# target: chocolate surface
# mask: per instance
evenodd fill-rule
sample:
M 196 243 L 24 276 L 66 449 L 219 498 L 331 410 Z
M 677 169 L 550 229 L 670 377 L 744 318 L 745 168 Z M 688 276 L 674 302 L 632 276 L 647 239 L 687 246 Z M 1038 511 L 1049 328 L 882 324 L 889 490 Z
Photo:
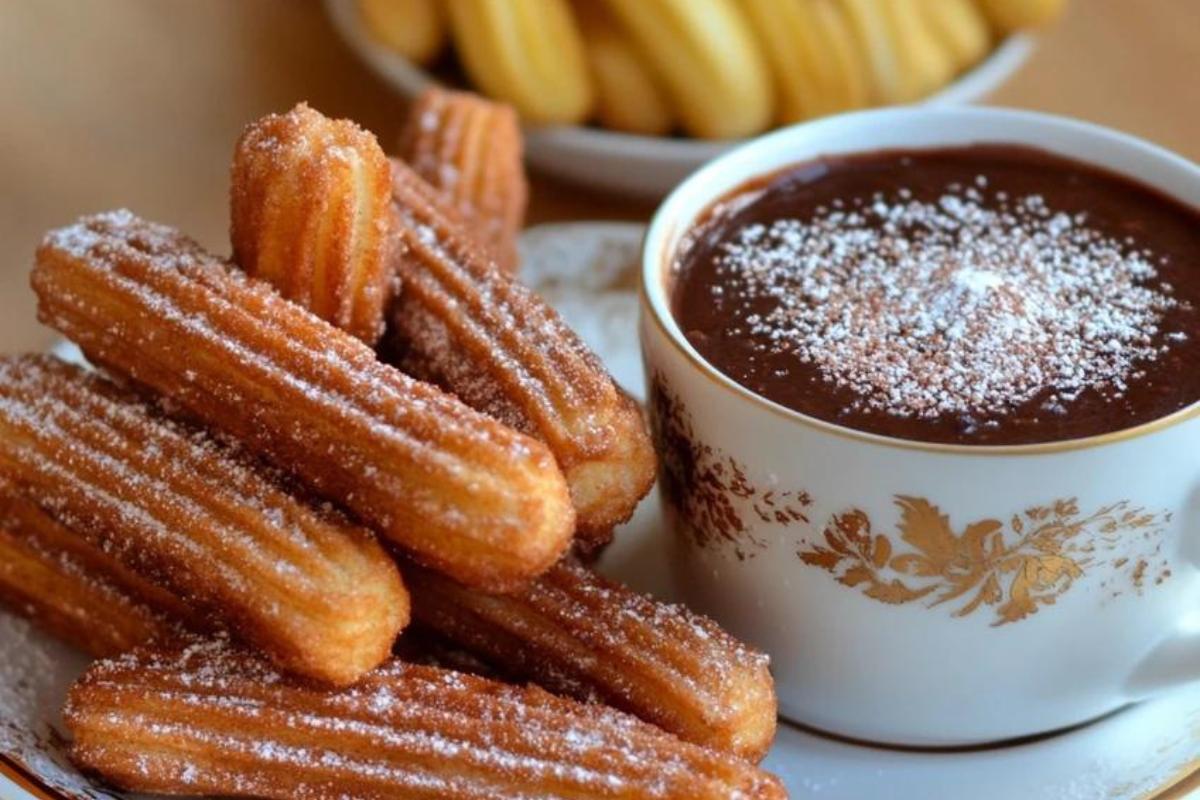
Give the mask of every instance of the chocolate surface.
M 857 430 L 928 442 L 988 445 L 1037 443 L 1087 437 L 1141 425 L 1200 400 L 1200 212 L 1114 173 L 1034 149 L 995 144 L 922 151 L 891 151 L 802 163 L 746 185 L 712 208 L 681 250 L 671 289 L 672 311 L 691 344 L 717 369 L 768 399 L 806 414 Z

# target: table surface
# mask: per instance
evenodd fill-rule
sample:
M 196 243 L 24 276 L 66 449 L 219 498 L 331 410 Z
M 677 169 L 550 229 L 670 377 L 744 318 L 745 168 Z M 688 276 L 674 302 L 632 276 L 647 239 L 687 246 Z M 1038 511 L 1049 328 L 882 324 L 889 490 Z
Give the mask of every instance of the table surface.
M 227 252 L 227 169 L 232 146 L 243 124 L 267 112 L 286 109 L 302 98 L 328 114 L 353 118 L 378 133 L 385 145 L 394 139 L 403 110 L 401 101 L 338 41 L 316 0 L 0 0 L 0 101 L 7 115 L 0 133 L 0 332 L 7 353 L 43 347 L 53 335 L 37 325 L 27 277 L 32 251 L 45 230 L 85 213 L 124 205 L 151 218 L 179 226 L 218 252 Z M 1200 161 L 1200 0 L 1073 0 L 1066 19 L 1042 36 L 1032 60 L 991 102 L 1050 111 L 1107 124 L 1148 138 Z M 648 218 L 653 204 L 607 196 L 535 176 L 530 221 Z

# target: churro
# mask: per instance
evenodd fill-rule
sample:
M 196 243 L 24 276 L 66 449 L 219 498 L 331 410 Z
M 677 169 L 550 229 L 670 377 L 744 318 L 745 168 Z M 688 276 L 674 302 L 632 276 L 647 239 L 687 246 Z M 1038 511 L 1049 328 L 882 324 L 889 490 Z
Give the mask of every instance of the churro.
M 526 119 L 541 124 L 582 123 L 592 109 L 594 95 L 583 52 L 582 36 L 571 13 L 567 0 L 444 0 L 453 41 L 465 72 L 486 94 L 515 106 Z
M 38 251 L 32 283 L 39 298 L 39 317 L 75 341 L 93 361 L 162 394 L 174 408 L 238 440 L 255 455 L 292 474 L 316 494 L 341 505 L 417 559 L 466 583 L 495 590 L 516 588 L 553 564 L 569 543 L 575 520 L 565 482 L 546 446 L 383 364 L 366 345 L 278 295 L 270 286 L 232 270 L 175 230 L 141 220 L 127 212 L 110 212 L 50 233 Z
M 587 57 L 597 94 L 596 117 L 601 124 L 614 130 L 649 136 L 666 136 L 676 124 L 676 116 L 666 92 L 646 59 L 626 30 L 622 28 L 602 4 L 593 0 L 574 0 L 573 7 L 583 31 Z
M 842 111 L 865 104 L 866 99 L 866 82 L 847 56 L 847 47 L 853 47 L 845 21 L 829 0 L 797 0 L 781 4 L 771 0 L 737 0 L 753 29 L 773 72 L 778 108 L 778 121 L 787 124 Z
M 931 23 L 913 0 L 839 0 L 839 4 L 860 52 L 865 55 L 869 68 L 872 102 L 879 104 L 901 104 L 918 100 L 948 81 L 954 70 L 953 56 L 938 37 Z
M 221 622 L 288 670 L 333 683 L 349 683 L 387 657 L 396 636 L 408 619 L 408 598 L 393 561 L 368 531 L 349 524 L 336 513 L 319 511 L 297 500 L 234 449 L 196 431 L 165 420 L 135 396 L 98 377 L 46 356 L 0 359 L 0 475 L 18 495 L 143 576 L 178 595 L 205 616 Z
M 310 800 L 442 798 L 480 800 L 502 797 L 579 798 L 781 798 L 786 795 L 778 779 L 735 757 L 683 742 L 622 712 L 559 698 L 533 687 L 516 687 L 432 667 L 390 661 L 353 687 L 329 693 L 278 675 L 257 659 L 213 643 L 200 643 L 173 650 L 144 650 L 94 665 L 71 689 L 64 717 L 73 738 L 71 756 L 77 764 L 121 789 L 137 792 Z
M 966 69 L 982 60 L 992 46 L 991 35 L 986 17 L 977 3 L 972 0 L 919 0 L 919 9 L 933 33 L 948 51 L 958 70 Z
M 603 3 L 629 34 L 664 89 L 685 130 L 693 136 L 712 139 L 738 138 L 759 133 L 770 124 L 775 108 L 771 71 L 751 28 L 734 0 L 591 0 Z
M 372 345 L 384 331 L 384 308 L 395 292 L 394 256 L 397 243 L 390 229 L 390 175 L 388 162 L 375 137 L 348 120 L 332 120 L 301 103 L 285 115 L 271 114 L 246 127 L 235 148 L 231 178 L 231 236 L 235 261 L 250 274 L 270 282 L 286 297 Z
M 713 622 L 682 607 L 660 603 L 565 560 L 521 593 L 494 597 L 465 589 L 442 577 L 417 568 L 404 570 L 414 594 L 414 620 L 471 652 L 512 680 L 531 680 L 554 692 L 585 700 L 598 700 L 655 724 L 685 740 L 757 760 L 766 754 L 775 733 L 777 704 L 766 657 L 737 642 Z
M 194 615 L 184 601 L 146 580 L 51 517 L 34 504 L 20 497 L 6 481 L 0 481 L 0 601 L 44 630 L 91 655 L 99 657 L 113 656 L 150 641 L 166 641 L 183 633 L 182 621 L 193 621 Z
M 577 539 L 586 550 L 608 542 L 613 526 L 628 519 L 653 482 L 656 462 L 640 407 L 618 389 L 595 356 L 542 299 L 501 272 L 474 247 L 460 226 L 443 210 L 434 190 L 404 164 L 393 160 L 396 225 L 408 249 L 399 261 L 405 287 L 392 312 L 394 360 L 408 373 L 444 387 L 471 406 L 547 443 L 565 475 L 577 515 Z
M 894 45 L 895 62 L 905 102 L 926 97 L 950 82 L 957 68 L 953 54 L 924 13 L 921 0 L 880 0 L 875 11 L 886 22 Z
M 455 210 L 472 236 L 505 271 L 512 273 L 519 268 L 517 241 L 523 224 L 528 198 L 528 187 L 523 166 L 523 142 L 517 114 L 510 106 L 488 100 L 478 95 L 432 87 L 424 92 L 413 104 L 400 139 L 398 155 L 439 192 L 447 205 Z

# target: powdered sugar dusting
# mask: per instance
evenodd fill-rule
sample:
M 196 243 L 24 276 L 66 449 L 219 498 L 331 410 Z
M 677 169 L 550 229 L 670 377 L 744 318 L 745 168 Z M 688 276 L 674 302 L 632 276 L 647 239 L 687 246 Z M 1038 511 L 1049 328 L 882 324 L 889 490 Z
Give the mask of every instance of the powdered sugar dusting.
M 406 570 L 406 578 L 420 602 L 415 604 L 416 619 L 491 664 L 510 680 L 532 680 L 551 691 L 583 700 L 604 702 L 656 724 L 693 742 L 751 753 L 773 732 L 776 707 L 766 656 L 738 642 L 710 620 L 679 605 L 663 603 L 604 578 L 568 559 L 555 566 L 525 590 L 501 597 L 468 592 L 441 577 L 422 570 Z
M 169 791 L 181 784 L 203 792 L 273 797 L 305 796 L 333 783 L 348 796 L 429 792 L 438 796 L 487 797 L 563 796 L 716 797 L 773 797 L 781 794 L 775 781 L 736 759 L 682 744 L 652 727 L 613 710 L 563 701 L 536 689 L 510 686 L 443 670 L 391 661 L 348 690 L 324 691 L 289 680 L 251 656 L 231 650 L 222 642 L 198 642 L 178 651 L 141 651 L 93 666 L 72 692 L 64 715 L 76 736 L 76 755 L 86 764 L 136 775 L 139 789 Z M 138 731 L 134 742 L 121 732 Z
M 742 227 L 721 247 L 717 268 L 724 281 L 711 289 L 714 303 L 753 303 L 756 313 L 746 314 L 746 331 L 761 352 L 794 354 L 803 362 L 816 365 L 826 379 L 858 396 L 849 410 L 883 412 L 902 417 L 932 418 L 944 415 L 1002 415 L 1044 391 L 1047 395 L 1046 411 L 1057 412 L 1089 388 L 1117 398 L 1181 333 L 1159 330 L 1163 314 L 1178 305 L 1171 287 L 1157 281 L 1156 254 L 1090 229 L 1085 215 L 1056 212 L 1038 195 L 1015 197 L 989 191 L 982 175 L 973 186 L 949 185 L 936 201 L 918 201 L 905 189 L 819 210 L 811 220 L 785 219 Z
M 616 388 L 596 356 L 542 299 L 504 274 L 464 236 L 437 199 L 428 196 L 430 189 L 404 165 L 395 162 L 393 175 L 399 233 L 409 248 L 399 267 L 406 288 L 391 315 L 400 364 L 404 371 L 447 388 L 470 405 L 551 444 L 557 456 L 601 452 L 611 445 L 612 432 L 606 417 L 616 401 Z
M 0 436 L 3 440 L 4 476 L 19 487 L 10 493 L 31 503 L 78 538 L 169 593 L 167 598 L 144 598 L 149 609 L 192 626 L 228 625 L 286 666 L 320 679 L 352 680 L 383 658 L 402 623 L 404 597 L 399 578 L 388 556 L 367 530 L 352 525 L 340 514 L 313 507 L 289 493 L 271 472 L 261 471 L 237 449 L 220 444 L 206 434 L 162 418 L 135 395 L 124 393 L 105 380 L 41 356 L 0 360 Z M 141 641 L 156 632 L 147 611 L 147 633 L 132 630 L 126 640 Z M 358 662 L 348 641 L 365 652 Z
M 472 539 L 487 547 L 562 537 L 564 493 L 545 492 L 535 497 L 531 487 L 550 485 L 554 460 L 545 447 L 515 433 L 436 388 L 411 379 L 379 361 L 373 350 L 278 296 L 271 287 L 233 271 L 175 231 L 119 213 L 91 217 L 49 235 L 41 247 L 33 277 L 41 318 L 78 342 L 92 359 L 165 395 L 175 407 L 240 440 L 258 456 L 291 473 L 318 495 L 341 504 L 373 527 L 387 532 L 432 563 L 456 560 L 453 540 Z M 456 563 L 445 568 L 469 571 L 470 565 Z M 188 353 L 188 370 L 175 363 Z M 461 497 L 478 498 L 475 504 L 463 504 Z

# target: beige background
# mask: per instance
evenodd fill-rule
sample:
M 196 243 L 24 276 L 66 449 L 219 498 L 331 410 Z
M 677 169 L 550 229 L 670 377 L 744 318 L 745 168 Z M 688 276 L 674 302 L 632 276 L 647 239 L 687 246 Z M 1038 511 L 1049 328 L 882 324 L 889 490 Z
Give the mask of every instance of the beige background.
M 42 347 L 52 335 L 37 326 L 26 276 L 33 250 L 43 231 L 84 213 L 123 205 L 154 219 L 181 226 L 209 246 L 225 252 L 227 162 L 235 137 L 247 121 L 305 98 L 327 114 L 352 117 L 380 134 L 385 146 L 395 134 L 402 104 L 339 43 L 315 0 L 0 0 L 0 254 L 0 334 L 5 352 Z M 1108 124 L 1146 137 L 1200 160 L 1200 0 L 1073 0 L 1067 19 L 1044 35 L 1030 64 L 993 99 L 997 103 L 1054 111 Z M 601 217 L 645 218 L 651 207 L 538 179 L 535 187 L 532 220 Z

